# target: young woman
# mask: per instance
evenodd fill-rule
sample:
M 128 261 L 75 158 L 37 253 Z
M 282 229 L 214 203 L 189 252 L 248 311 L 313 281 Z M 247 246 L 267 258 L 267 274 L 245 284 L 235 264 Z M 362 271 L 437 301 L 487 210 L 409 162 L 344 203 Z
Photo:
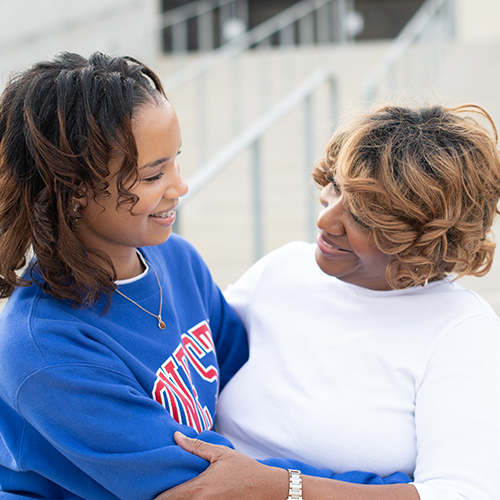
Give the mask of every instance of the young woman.
M 208 442 L 230 445 L 229 441 L 212 431 L 218 392 L 249 357 L 244 328 L 215 285 L 202 259 L 186 241 L 172 234 L 176 205 L 188 189 L 179 173 L 178 157 L 182 135 L 175 112 L 166 98 L 157 76 L 147 67 L 128 57 L 111 58 L 98 53 L 87 59 L 74 54 L 62 54 L 53 61 L 37 64 L 9 82 L 0 100 L 0 297 L 11 297 L 0 317 L 0 498 L 81 498 L 91 500 L 146 500 L 205 471 L 208 463 L 176 446 L 173 436 L 177 429 Z M 351 473 L 341 478 L 364 482 L 383 482 L 371 474 Z M 30 247 L 35 256 L 20 279 Z M 281 467 L 294 466 L 293 460 L 268 461 Z M 387 481 L 408 480 L 401 474 Z
M 490 500 L 498 497 L 498 451 L 500 447 L 500 404 L 496 395 L 500 386 L 500 320 L 484 300 L 455 281 L 454 275 L 485 275 L 492 263 L 494 245 L 488 236 L 500 196 L 500 167 L 496 130 L 488 114 L 476 105 L 447 109 L 436 106 L 417 110 L 388 106 L 362 117 L 332 138 L 324 158 L 312 172 L 321 189 L 318 244 L 291 243 L 271 253 L 250 269 L 225 295 L 247 328 L 250 342 L 250 359 L 221 392 L 216 428 L 243 453 L 176 436 L 178 444 L 213 464 L 197 478 L 162 495 L 161 500 L 285 499 L 289 488 L 285 472 L 267 467 L 247 457 L 292 456 L 305 462 L 341 472 L 350 469 L 371 470 L 383 476 L 396 469 L 412 476 L 412 484 L 366 486 L 314 478 L 303 468 L 303 499 L 368 500 Z M 288 498 L 302 498 L 299 491 Z

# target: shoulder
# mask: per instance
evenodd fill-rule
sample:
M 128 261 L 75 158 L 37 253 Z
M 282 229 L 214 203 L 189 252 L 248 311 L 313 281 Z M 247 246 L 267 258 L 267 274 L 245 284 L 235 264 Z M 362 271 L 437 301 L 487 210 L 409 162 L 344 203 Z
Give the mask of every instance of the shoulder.
M 177 234 L 172 234 L 168 240 L 163 244 L 155 247 L 146 247 L 141 249 L 147 260 L 152 263 L 163 279 L 165 279 L 169 282 L 169 286 L 182 288 L 184 293 L 196 290 L 202 294 L 209 293 L 213 293 L 215 285 L 210 272 L 205 262 L 193 245 Z
M 500 320 L 493 309 L 487 301 L 477 293 L 465 287 L 457 281 L 454 281 L 452 275 L 442 281 L 437 283 L 434 287 L 429 285 L 429 292 L 427 300 L 432 301 L 441 307 L 442 313 L 447 315 L 451 318 L 456 318 L 457 323 L 465 320 L 474 321 L 474 318 L 482 318 L 486 319 L 493 324 L 500 324 Z
M 0 388 L 13 396 L 22 380 L 32 373 L 36 372 L 49 364 L 43 345 L 40 344 L 40 340 L 50 339 L 52 331 L 62 328 L 66 331 L 68 323 L 65 319 L 64 307 L 72 308 L 67 304 L 44 293 L 37 285 L 18 288 L 9 299 L 0 315 L 0 364 L 2 368 L 0 375 Z
M 192 244 L 177 234 L 173 233 L 166 242 L 158 246 L 141 248 L 141 252 L 145 255 L 147 259 L 151 259 L 159 268 L 164 270 L 167 274 L 174 275 L 193 272 L 197 275 L 208 273 L 208 269 L 202 257 Z
M 316 246 L 316 244 L 309 243 L 302 241 L 293 241 L 286 244 L 267 254 L 272 258 L 295 257 L 310 258 L 311 254 L 313 257 Z
M 270 252 L 253 265 L 252 268 L 262 269 L 279 268 L 300 267 L 311 263 L 315 265 L 315 251 L 316 245 L 307 243 L 302 241 L 293 241 L 282 246 Z
M 262 271 L 265 269 L 264 275 L 267 281 L 271 280 L 283 279 L 287 281 L 292 274 L 295 281 L 309 281 L 318 277 L 326 277 L 317 264 L 315 256 L 316 248 L 316 244 L 307 243 L 302 241 L 293 241 L 271 252 L 258 262 L 255 266 L 259 266 Z
M 500 356 L 500 320 L 491 307 L 482 297 L 449 277 L 439 282 L 431 283 L 426 287 L 417 287 L 402 294 L 399 302 L 395 303 L 394 316 L 404 323 L 413 335 L 412 345 L 414 351 L 422 349 L 424 365 L 432 366 L 432 359 L 437 367 L 467 363 L 467 359 L 477 359 L 486 354 L 492 354 L 496 357 Z
M 497 345 L 500 341 L 500 319 L 488 302 L 476 292 L 466 288 L 456 281 L 450 284 L 450 291 L 447 298 L 450 310 L 454 312 L 455 321 L 451 321 L 454 330 L 462 333 L 465 337 L 474 338 L 478 343 L 482 337 L 486 342 L 488 338 Z
M 272 251 L 266 255 L 254 264 L 237 280 L 235 284 L 229 286 L 224 293 L 225 297 L 234 308 L 237 301 L 245 302 L 247 297 L 254 294 L 257 289 L 262 289 L 271 290 L 284 284 L 289 282 L 288 278 L 292 275 L 297 278 L 297 272 L 307 274 L 317 272 L 317 266 L 315 262 L 314 253 L 315 246 L 304 242 L 296 241 L 287 244 Z
M 193 245 L 181 236 L 173 232 L 166 242 L 156 247 L 150 247 L 154 251 L 158 251 L 159 253 L 163 253 L 168 252 L 170 256 L 173 254 L 182 257 L 190 256 L 194 256 L 201 259 L 200 255 Z
M 176 248 L 182 248 L 188 251 L 191 251 L 196 252 L 194 246 L 181 236 L 180 235 L 176 233 L 172 233 L 168 240 L 164 243 L 164 245 L 169 247 Z
M 146 247 L 141 249 L 144 253 L 146 255 L 150 257 L 153 256 L 157 258 L 163 262 L 167 261 L 172 262 L 172 261 L 183 262 L 194 261 L 203 263 L 203 260 L 199 253 L 192 244 L 178 234 L 173 233 L 166 242 L 160 245 L 152 247 Z

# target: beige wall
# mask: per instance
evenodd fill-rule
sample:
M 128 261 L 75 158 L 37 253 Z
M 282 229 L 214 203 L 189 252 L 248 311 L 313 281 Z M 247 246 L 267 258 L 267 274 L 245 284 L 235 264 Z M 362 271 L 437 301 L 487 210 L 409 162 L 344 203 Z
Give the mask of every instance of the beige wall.
M 154 36 L 154 26 L 159 8 L 159 0 L 0 0 L 0 84 L 4 83 L 9 73 L 22 69 L 40 59 L 50 59 L 60 51 L 73 51 L 87 55 L 96 50 L 111 54 L 126 53 L 150 61 L 155 59 L 159 46 L 159 38 Z
M 470 42 L 477 41 L 500 40 L 500 0 L 455 0 L 456 4 L 455 7 L 457 23 L 457 35 L 459 40 Z

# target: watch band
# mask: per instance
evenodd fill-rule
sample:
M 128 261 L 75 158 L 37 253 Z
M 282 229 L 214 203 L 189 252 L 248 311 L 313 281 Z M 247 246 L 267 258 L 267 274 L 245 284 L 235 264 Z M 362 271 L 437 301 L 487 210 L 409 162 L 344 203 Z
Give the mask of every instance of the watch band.
M 297 470 L 293 470 L 289 469 L 289 495 L 287 500 L 303 500 L 302 493 L 302 482 L 301 471 Z

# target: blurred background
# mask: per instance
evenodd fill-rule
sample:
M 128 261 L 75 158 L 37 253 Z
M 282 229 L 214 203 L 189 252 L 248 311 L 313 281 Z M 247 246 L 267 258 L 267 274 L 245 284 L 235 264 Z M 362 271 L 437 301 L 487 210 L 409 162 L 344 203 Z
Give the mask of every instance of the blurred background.
M 315 241 L 315 219 L 319 208 L 316 189 L 309 181 L 309 170 L 322 155 L 327 142 L 338 123 L 380 103 L 455 105 L 471 101 L 484 107 L 500 124 L 500 31 L 497 26 L 500 15 L 500 3 L 496 0 L 262 0 L 0 0 L 0 86 L 4 86 L 11 74 L 65 50 L 87 55 L 97 50 L 113 55 L 133 55 L 150 65 L 159 73 L 170 99 L 179 116 L 183 133 L 181 168 L 191 190 L 181 204 L 176 229 L 200 250 L 221 289 L 234 281 L 260 256 L 291 240 Z M 500 265 L 497 258 L 491 273 L 483 278 L 468 278 L 462 281 L 485 297 L 500 315 Z

